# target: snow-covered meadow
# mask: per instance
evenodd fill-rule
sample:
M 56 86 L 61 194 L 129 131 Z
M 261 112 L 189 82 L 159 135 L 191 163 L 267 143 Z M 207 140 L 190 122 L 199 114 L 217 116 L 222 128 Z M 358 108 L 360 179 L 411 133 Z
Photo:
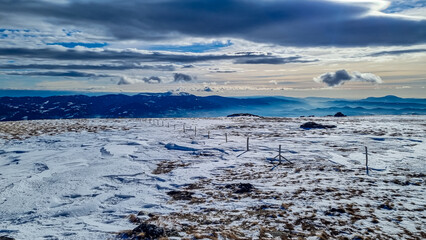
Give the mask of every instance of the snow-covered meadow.
M 101 119 L 0 122 L 0 235 L 21 239 L 112 239 L 141 233 L 132 230 L 142 222 L 152 224 L 163 229 L 170 239 L 302 239 L 426 239 L 426 164 L 426 116 L 370 116 L 366 117 L 260 118 L 247 117 L 227 118 L 150 119 Z M 298 126 L 307 121 L 337 125 L 337 128 L 304 130 Z M 280 165 L 268 161 L 278 154 L 278 145 L 282 145 L 282 155 L 293 163 L 284 162 Z M 370 174 L 365 171 L 365 146 L 368 146 Z M 246 150 L 249 136 L 249 151 Z

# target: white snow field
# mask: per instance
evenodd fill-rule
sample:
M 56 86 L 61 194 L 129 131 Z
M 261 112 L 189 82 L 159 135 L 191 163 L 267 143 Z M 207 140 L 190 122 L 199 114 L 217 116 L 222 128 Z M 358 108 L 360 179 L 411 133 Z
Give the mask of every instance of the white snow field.
M 131 231 L 141 222 L 149 223 L 164 229 L 169 239 L 426 239 L 426 233 L 426 166 L 426 116 L 370 116 L 365 117 L 259 118 L 249 117 L 196 119 L 119 119 L 51 120 L 12 122 L 0 122 L 0 235 L 18 239 L 114 239 L 139 234 L 140 240 L 145 233 Z M 337 125 L 337 128 L 304 130 L 298 126 L 307 121 Z M 281 165 L 268 161 L 278 154 L 278 146 L 282 144 L 282 156 L 293 163 L 284 160 Z M 369 166 L 374 169 L 366 175 L 364 147 L 368 147 Z M 246 151 L 247 137 L 249 137 L 249 151 Z

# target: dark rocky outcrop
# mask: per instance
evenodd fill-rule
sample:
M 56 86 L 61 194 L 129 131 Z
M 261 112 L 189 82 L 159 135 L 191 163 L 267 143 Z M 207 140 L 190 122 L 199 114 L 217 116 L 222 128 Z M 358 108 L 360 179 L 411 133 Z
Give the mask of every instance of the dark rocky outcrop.
M 171 191 L 167 192 L 167 195 L 171 196 L 174 200 L 191 200 L 192 198 L 193 193 L 192 192 L 184 191 Z
M 12 238 L 5 236 L 0 236 L 0 240 L 14 240 L 14 238 Z
M 237 114 L 233 114 L 226 116 L 229 117 L 261 117 L 259 116 L 254 114 L 246 113 L 235 113 Z
M 164 228 L 160 227 L 157 226 L 152 224 L 142 223 L 131 232 L 136 233 L 144 233 L 144 238 L 147 239 L 156 239 L 160 237 L 165 235 L 165 231 Z
M 338 126 L 334 125 L 325 125 L 314 122 L 307 122 L 303 124 L 299 127 L 305 129 L 322 129 L 331 128 L 335 128 Z
M 338 112 L 333 116 L 336 117 L 345 117 L 347 116 L 342 113 L 342 112 Z
M 132 230 L 124 231 L 118 234 L 117 239 L 138 240 L 149 240 L 158 239 L 161 237 L 167 236 L 168 233 L 164 228 L 156 226 L 157 225 L 146 223 L 142 223 Z
M 254 186 L 252 184 L 248 183 L 240 183 L 238 184 L 227 184 L 225 187 L 225 188 L 232 189 L 234 193 L 240 194 L 244 193 L 248 193 L 254 190 Z

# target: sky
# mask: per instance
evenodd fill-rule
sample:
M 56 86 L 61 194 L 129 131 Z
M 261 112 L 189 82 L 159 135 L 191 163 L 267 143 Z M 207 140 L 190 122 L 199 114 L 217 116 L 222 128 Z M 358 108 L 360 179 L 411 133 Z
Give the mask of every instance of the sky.
M 1 0 L 0 5 L 0 89 L 112 92 L 186 92 L 198 95 L 244 96 L 257 95 L 265 96 L 274 95 L 298 97 L 313 96 L 355 98 L 390 95 L 421 98 L 426 98 L 426 0 L 177 0 L 132 0 L 124 1 L 102 0 Z

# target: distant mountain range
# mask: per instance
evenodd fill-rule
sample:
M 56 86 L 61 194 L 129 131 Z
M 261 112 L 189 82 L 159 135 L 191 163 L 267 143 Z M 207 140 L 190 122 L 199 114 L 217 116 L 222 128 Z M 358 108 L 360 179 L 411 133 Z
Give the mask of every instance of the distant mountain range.
M 236 113 L 249 113 L 264 116 L 275 116 L 290 117 L 314 115 L 320 116 L 333 115 L 337 112 L 342 112 L 347 115 L 371 115 L 384 114 L 388 115 L 415 114 L 426 114 L 426 99 L 415 99 L 401 98 L 394 96 L 388 96 L 377 98 L 368 98 L 360 100 L 354 100 L 323 98 L 298 98 L 276 97 L 250 97 L 244 98 L 213 96 L 202 97 L 184 93 L 141 93 L 136 95 L 112 94 L 97 96 L 71 95 L 40 97 L 0 97 L 0 121 L 48 119 L 97 118 L 136 118 L 159 117 L 218 117 Z

